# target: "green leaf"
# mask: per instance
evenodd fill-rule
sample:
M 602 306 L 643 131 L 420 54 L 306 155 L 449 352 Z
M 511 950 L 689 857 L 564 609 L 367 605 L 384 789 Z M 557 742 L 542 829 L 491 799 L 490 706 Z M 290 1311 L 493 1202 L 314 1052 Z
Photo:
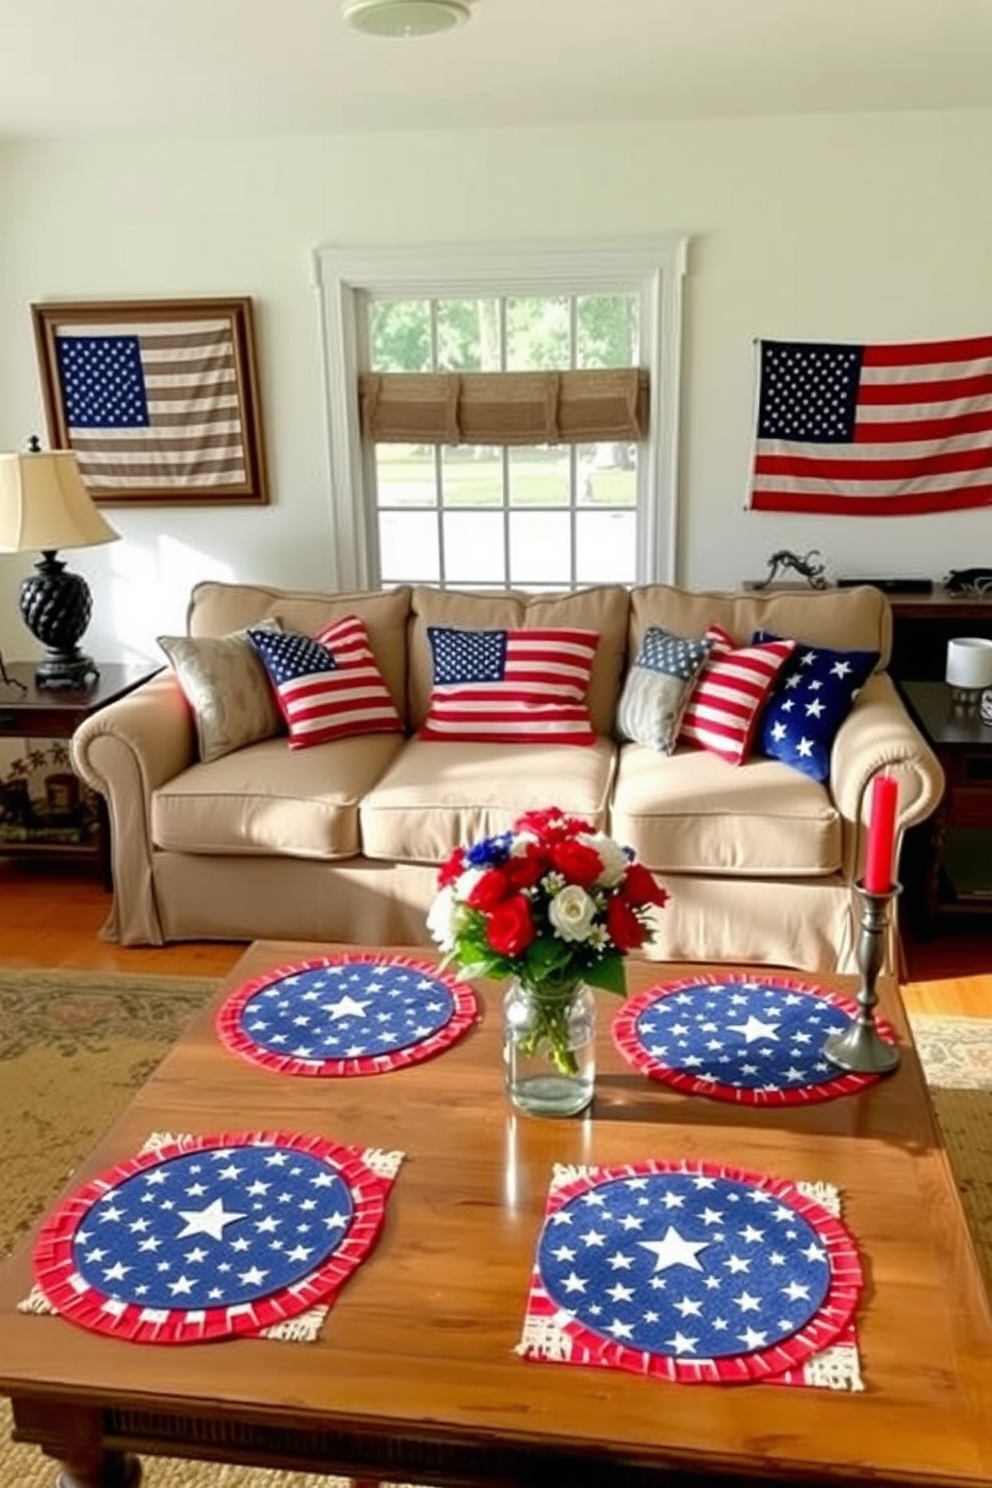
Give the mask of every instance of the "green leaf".
M 490 960 L 485 959 L 476 961 L 462 963 L 459 974 L 462 979 L 467 980 L 478 978 L 500 977 L 506 974 Z
M 602 960 L 584 972 L 584 980 L 590 985 L 622 996 L 626 996 L 626 982 L 624 961 L 621 957 L 614 956 Z

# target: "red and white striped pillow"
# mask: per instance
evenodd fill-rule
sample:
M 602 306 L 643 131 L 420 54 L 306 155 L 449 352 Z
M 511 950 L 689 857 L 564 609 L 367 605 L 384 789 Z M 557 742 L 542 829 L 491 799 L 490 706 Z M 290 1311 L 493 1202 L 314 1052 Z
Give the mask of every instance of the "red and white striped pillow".
M 596 631 L 561 627 L 469 630 L 451 627 L 427 626 L 433 661 L 433 683 L 428 713 L 418 737 L 438 741 L 592 745 L 596 738 L 586 699 L 598 638 Z
M 363 622 L 353 614 L 327 625 L 314 639 L 293 631 L 279 633 L 249 630 L 249 636 L 266 667 L 280 709 L 288 726 L 290 749 L 302 748 L 354 735 L 402 732 L 403 725 L 371 650 Z
M 734 765 L 739 765 L 749 754 L 761 710 L 774 686 L 778 673 L 796 647 L 794 638 L 740 647 L 722 627 L 710 625 L 705 636 L 711 643 L 710 659 L 704 667 L 690 696 L 682 721 L 678 740 L 705 748 Z

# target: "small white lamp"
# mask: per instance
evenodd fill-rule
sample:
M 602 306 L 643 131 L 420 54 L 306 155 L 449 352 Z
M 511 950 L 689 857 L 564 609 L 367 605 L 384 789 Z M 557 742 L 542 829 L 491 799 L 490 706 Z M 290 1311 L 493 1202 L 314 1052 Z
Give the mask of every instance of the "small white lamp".
M 947 649 L 946 680 L 951 689 L 952 704 L 955 708 L 968 713 L 977 712 L 982 692 L 992 686 L 992 640 L 980 637 L 962 637 L 949 640 Z

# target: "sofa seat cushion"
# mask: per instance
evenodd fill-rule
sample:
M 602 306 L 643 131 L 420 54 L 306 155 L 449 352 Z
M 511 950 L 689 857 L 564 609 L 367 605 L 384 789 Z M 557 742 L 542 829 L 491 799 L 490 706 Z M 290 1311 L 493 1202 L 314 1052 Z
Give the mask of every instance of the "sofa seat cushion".
M 735 770 L 710 752 L 682 748 L 660 761 L 656 752 L 636 744 L 625 744 L 620 752 L 611 818 L 611 834 L 634 849 L 639 859 L 654 871 L 761 877 L 830 875 L 842 868 L 842 822 L 824 786 L 776 761 L 754 758 Z
M 513 819 L 527 809 L 553 804 L 605 830 L 618 746 L 602 736 L 589 748 L 577 749 L 568 745 L 507 747 L 496 744 L 408 740 L 359 806 L 363 854 L 370 859 L 440 864 L 456 846 L 508 829 Z
M 152 839 L 157 849 L 194 854 L 283 855 L 320 859 L 348 858 L 360 854 L 359 803 L 404 744 L 401 734 L 347 738 L 291 753 L 284 738 L 273 739 L 239 750 L 207 765 L 195 764 L 152 793 Z

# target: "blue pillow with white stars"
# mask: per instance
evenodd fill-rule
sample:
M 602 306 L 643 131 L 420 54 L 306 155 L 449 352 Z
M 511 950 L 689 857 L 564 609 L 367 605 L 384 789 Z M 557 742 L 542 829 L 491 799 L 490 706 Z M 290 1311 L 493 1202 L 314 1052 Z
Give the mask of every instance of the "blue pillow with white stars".
M 776 759 L 823 783 L 829 779 L 831 751 L 836 734 L 848 714 L 859 691 L 879 661 L 879 652 L 866 650 L 838 650 L 799 641 L 795 650 L 779 673 L 773 690 L 761 717 L 753 752 Z M 761 643 L 779 638 L 768 631 L 756 630 L 751 643 Z

